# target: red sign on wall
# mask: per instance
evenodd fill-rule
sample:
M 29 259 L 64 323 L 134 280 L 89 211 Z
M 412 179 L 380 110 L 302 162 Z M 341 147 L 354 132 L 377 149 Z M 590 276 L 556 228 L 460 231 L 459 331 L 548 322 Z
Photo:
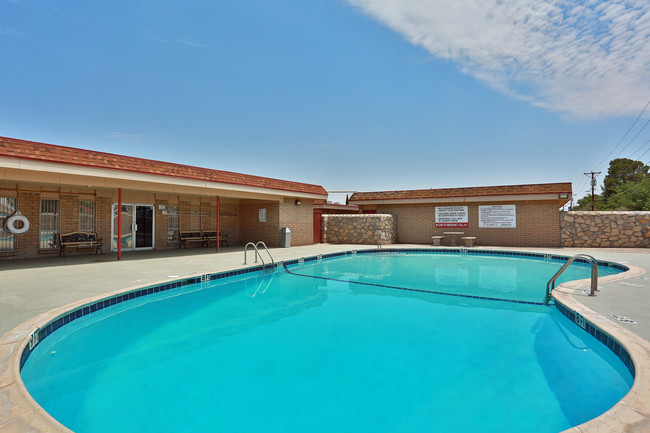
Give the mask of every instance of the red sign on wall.
M 435 208 L 435 228 L 468 228 L 468 206 L 441 206 Z

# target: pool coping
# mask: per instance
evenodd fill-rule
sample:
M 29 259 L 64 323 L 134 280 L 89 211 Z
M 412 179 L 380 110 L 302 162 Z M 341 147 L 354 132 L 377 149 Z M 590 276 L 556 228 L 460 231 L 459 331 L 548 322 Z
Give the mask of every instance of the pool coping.
M 7 432 L 38 432 L 71 433 L 72 431 L 62 425 L 37 404 L 28 393 L 20 377 L 20 370 L 26 358 L 25 353 L 39 342 L 39 337 L 34 337 L 35 330 L 45 331 L 45 337 L 56 329 L 45 330 L 55 322 L 61 321 L 75 311 L 87 309 L 89 314 L 91 306 L 116 298 L 128 300 L 156 291 L 148 292 L 150 288 L 178 283 L 174 288 L 208 279 L 217 279 L 241 274 L 262 271 L 262 266 L 256 266 L 195 276 L 167 279 L 143 285 L 137 285 L 87 298 L 53 309 L 22 324 L 0 337 L 0 427 Z M 552 292 L 554 299 L 571 313 L 562 312 L 568 317 L 572 314 L 616 341 L 628 354 L 633 364 L 635 379 L 632 388 L 616 405 L 599 417 L 565 431 L 570 433 L 585 432 L 600 433 L 650 431 L 650 343 L 578 302 L 574 294 L 589 284 L 587 279 L 567 282 L 559 285 Z M 470 249 L 472 254 L 503 255 L 542 257 L 544 253 L 501 250 L 497 252 L 493 250 Z M 646 273 L 642 268 L 626 264 L 628 270 L 619 274 L 599 278 L 604 282 L 627 279 Z M 355 254 L 357 250 L 352 249 L 348 251 L 325 254 L 278 262 L 275 266 L 350 254 Z M 422 248 L 422 252 L 457 253 L 461 254 L 469 252 L 464 248 Z M 376 252 L 415 251 L 420 249 L 396 247 L 379 250 L 358 249 L 360 253 Z M 553 256 L 564 259 L 569 257 L 554 253 Z

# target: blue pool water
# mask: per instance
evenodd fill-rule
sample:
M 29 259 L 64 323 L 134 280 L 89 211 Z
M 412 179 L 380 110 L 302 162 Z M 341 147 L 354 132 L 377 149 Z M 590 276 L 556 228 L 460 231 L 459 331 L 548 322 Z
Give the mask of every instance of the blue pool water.
M 498 295 L 508 299 L 541 299 L 547 281 L 562 264 L 509 258 L 422 255 L 375 254 L 350 256 L 289 266 L 291 274 L 283 271 L 213 280 L 131 300 L 84 316 L 54 332 L 33 349 L 22 370 L 22 378 L 34 399 L 63 424 L 77 433 L 130 432 L 450 432 L 558 432 L 604 413 L 628 392 L 633 380 L 629 371 L 611 351 L 552 307 L 402 290 L 397 287 Z M 585 278 L 590 272 L 582 265 L 571 267 L 575 278 Z M 542 280 L 525 282 L 527 276 L 540 273 Z M 498 273 L 505 275 L 501 286 Z

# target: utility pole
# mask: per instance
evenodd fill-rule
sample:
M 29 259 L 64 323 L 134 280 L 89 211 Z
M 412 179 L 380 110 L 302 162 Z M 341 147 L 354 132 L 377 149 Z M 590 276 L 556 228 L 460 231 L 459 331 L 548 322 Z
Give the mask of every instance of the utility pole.
M 592 205 L 592 209 L 590 210 L 594 211 L 595 209 L 595 187 L 597 183 L 595 177 L 597 175 L 602 173 L 600 172 L 593 172 L 594 171 L 587 173 L 583 173 L 586 174 L 584 175 L 591 176 L 591 195 L 592 201 L 591 199 Z

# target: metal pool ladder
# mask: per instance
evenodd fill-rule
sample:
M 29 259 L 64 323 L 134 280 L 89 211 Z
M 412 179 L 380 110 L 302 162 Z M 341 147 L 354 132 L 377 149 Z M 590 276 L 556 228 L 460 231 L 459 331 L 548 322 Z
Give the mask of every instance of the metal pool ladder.
M 244 264 L 247 264 L 247 249 L 250 245 L 254 248 L 255 252 L 255 258 L 254 262 L 257 263 L 258 256 L 262 264 L 262 269 L 265 270 L 265 263 L 259 251 L 258 247 L 259 245 L 263 246 L 271 260 L 271 270 L 275 270 L 275 265 L 274 260 L 269 250 L 266 245 L 263 241 L 258 241 L 257 243 L 249 242 L 245 245 L 244 254 Z
M 586 254 L 581 253 L 575 255 L 569 259 L 551 279 L 547 282 L 546 295 L 544 301 L 547 305 L 551 298 L 551 292 L 555 287 L 555 283 L 557 279 L 574 260 L 579 259 L 583 259 L 589 262 L 591 266 L 591 290 L 588 296 L 596 296 L 595 292 L 598 290 L 598 264 L 595 258 Z

